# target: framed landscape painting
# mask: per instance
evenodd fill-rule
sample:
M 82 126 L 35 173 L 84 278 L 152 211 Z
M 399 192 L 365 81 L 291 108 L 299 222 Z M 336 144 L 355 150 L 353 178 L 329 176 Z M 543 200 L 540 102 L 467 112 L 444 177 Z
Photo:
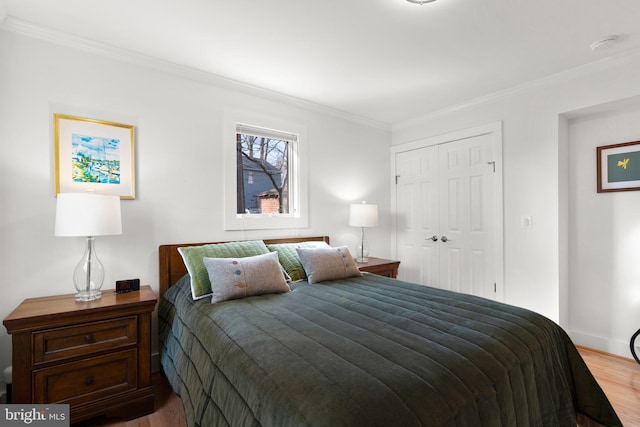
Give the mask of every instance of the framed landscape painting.
M 54 114 L 54 156 L 55 194 L 62 193 L 92 191 L 99 194 L 118 195 L 123 199 L 135 199 L 135 164 L 134 160 L 135 126 L 93 119 L 58 114 Z

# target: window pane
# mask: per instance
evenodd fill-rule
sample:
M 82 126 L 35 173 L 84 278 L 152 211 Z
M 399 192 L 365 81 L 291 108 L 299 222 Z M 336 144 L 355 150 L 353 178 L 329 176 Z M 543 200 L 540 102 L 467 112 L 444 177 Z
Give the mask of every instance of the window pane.
M 289 214 L 289 160 L 290 142 L 284 140 L 238 132 L 236 135 L 237 151 L 236 163 L 237 167 L 237 214 L 271 214 L 276 213 Z

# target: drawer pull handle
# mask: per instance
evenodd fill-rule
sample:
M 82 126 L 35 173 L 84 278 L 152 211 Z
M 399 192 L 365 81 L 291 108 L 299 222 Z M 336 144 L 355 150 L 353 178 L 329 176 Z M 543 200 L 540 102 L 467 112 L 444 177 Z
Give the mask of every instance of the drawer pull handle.
M 94 338 L 92 334 L 90 334 L 85 336 L 85 342 L 88 344 L 90 344 L 94 342 Z
M 90 385 L 92 384 L 94 380 L 92 376 L 87 376 L 89 377 L 86 377 L 85 381 L 85 385 L 89 386 Z

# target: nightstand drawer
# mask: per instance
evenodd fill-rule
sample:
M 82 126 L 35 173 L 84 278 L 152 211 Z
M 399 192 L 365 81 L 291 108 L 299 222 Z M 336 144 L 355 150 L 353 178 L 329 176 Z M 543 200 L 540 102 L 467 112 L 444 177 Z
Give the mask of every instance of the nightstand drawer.
M 378 275 L 392 278 L 396 278 L 398 273 L 399 261 L 390 260 L 374 257 L 369 257 L 369 261 L 366 263 L 357 263 L 358 267 L 361 272 L 365 272 L 372 273 Z
M 136 316 L 130 316 L 111 320 L 45 330 L 33 334 L 34 340 L 34 363 L 47 362 L 90 353 L 107 349 L 111 350 L 137 343 L 137 325 Z
M 112 397 L 117 394 L 136 389 L 137 355 L 136 349 L 132 349 L 85 360 L 51 367 L 34 372 L 34 390 L 33 403 L 58 403 L 76 405 L 97 400 L 103 398 Z

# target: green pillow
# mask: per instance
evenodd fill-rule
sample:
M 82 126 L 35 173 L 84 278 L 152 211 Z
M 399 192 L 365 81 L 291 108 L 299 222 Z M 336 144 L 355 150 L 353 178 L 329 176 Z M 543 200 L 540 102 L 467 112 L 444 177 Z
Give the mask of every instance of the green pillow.
M 177 248 L 182 257 L 189 273 L 191 280 L 192 297 L 195 300 L 212 295 L 211 281 L 210 283 L 208 272 L 203 262 L 203 258 L 239 258 L 260 255 L 270 253 L 263 241 L 259 240 L 257 241 L 246 241 L 183 247 Z
M 276 244 L 267 245 L 268 250 L 278 253 L 279 262 L 283 267 L 285 271 L 292 281 L 296 281 L 305 280 L 307 277 L 296 249 L 299 248 L 307 248 L 330 247 L 325 241 L 307 241 L 307 242 Z

